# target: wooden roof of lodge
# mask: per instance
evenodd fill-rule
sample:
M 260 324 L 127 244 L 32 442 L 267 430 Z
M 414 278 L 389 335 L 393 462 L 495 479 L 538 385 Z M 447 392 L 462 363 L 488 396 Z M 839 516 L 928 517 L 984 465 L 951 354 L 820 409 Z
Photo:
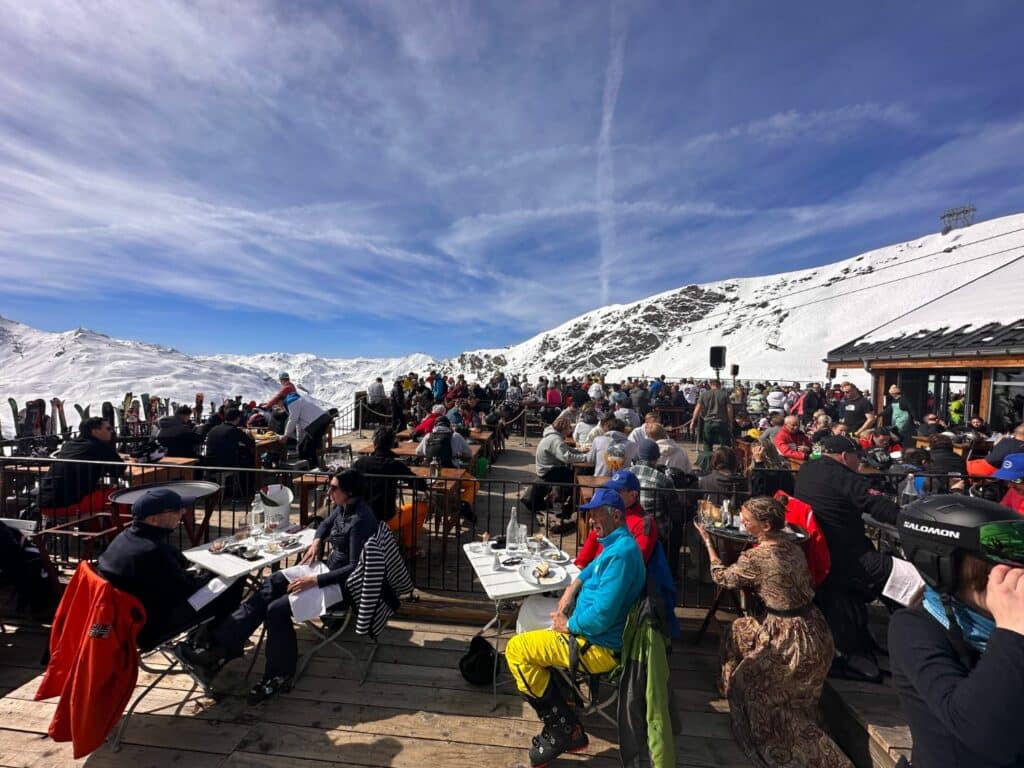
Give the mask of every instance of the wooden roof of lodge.
M 942 326 L 884 339 L 872 338 L 871 334 L 857 338 L 828 352 L 825 362 L 834 363 L 854 361 L 921 359 L 955 357 L 959 358 L 1005 356 L 1024 356 L 1024 317 L 1013 322 L 1005 323 L 992 322 L 982 325 L 964 325 L 957 327 Z

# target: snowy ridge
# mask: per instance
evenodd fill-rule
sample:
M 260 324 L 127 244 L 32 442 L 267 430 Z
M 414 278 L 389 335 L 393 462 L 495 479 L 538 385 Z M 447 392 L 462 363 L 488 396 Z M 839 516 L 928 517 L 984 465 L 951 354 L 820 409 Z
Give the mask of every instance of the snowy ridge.
M 148 393 L 183 403 L 193 403 L 196 392 L 203 392 L 207 403 L 219 403 L 238 394 L 247 399 L 266 400 L 278 390 L 277 373 L 287 370 L 302 392 L 324 404 L 342 406 L 350 402 L 355 391 L 365 388 L 377 375 L 390 375 L 429 368 L 433 361 L 423 353 L 402 358 L 352 360 L 319 358 L 311 354 L 274 354 L 249 357 L 228 355 L 197 358 L 167 347 L 135 341 L 121 340 L 81 328 L 63 333 L 44 332 L 0 316 L 0 397 L 16 399 L 20 408 L 29 399 L 58 397 L 67 401 L 65 409 L 70 425 L 78 424 L 72 404 L 91 405 L 93 414 L 98 414 L 103 400 L 119 405 L 126 392 Z M 6 403 L 0 403 L 0 430 L 5 437 L 13 437 L 12 415 Z
M 426 354 L 416 353 L 404 357 L 394 358 L 323 358 L 310 353 L 267 353 L 248 356 L 232 355 L 215 355 L 198 359 L 215 363 L 231 364 L 256 370 L 271 378 L 276 384 L 279 373 L 286 370 L 299 388 L 322 402 L 337 405 L 351 403 L 354 392 L 365 389 L 377 376 L 382 378 L 388 391 L 394 379 L 414 371 L 419 372 L 428 370 L 436 365 L 435 360 Z
M 915 306 L 926 305 L 900 322 L 886 336 L 946 325 L 942 314 L 927 302 L 1024 254 L 1024 214 L 1017 214 L 877 249 L 830 265 L 763 277 L 741 278 L 675 289 L 629 304 L 604 307 L 578 317 L 513 347 L 467 352 L 447 363 L 453 369 L 477 376 L 499 369 L 536 375 L 553 372 L 577 374 L 600 370 L 617 379 L 628 375 L 709 376 L 708 349 L 715 344 L 727 346 L 727 364 L 740 364 L 740 378 L 811 380 L 822 379 L 825 373 L 824 356 L 828 351 L 892 321 Z M 1014 294 L 1020 283 L 1020 261 L 1006 277 L 987 279 L 982 287 L 971 287 L 969 298 L 955 300 L 960 324 L 1015 320 L 1021 314 Z
M 420 353 L 400 358 L 325 358 L 303 352 L 193 357 L 174 349 L 137 341 L 119 340 L 84 329 L 58 333 L 43 332 L 0 316 L 0 398 L 15 397 L 22 406 L 27 399 L 56 397 L 98 409 L 105 399 L 117 404 L 129 389 L 191 403 L 198 390 L 212 403 L 230 396 L 264 400 L 278 390 L 277 373 L 287 370 L 301 391 L 325 404 L 344 406 L 378 375 L 388 384 L 396 375 L 433 368 L 485 379 L 498 370 L 523 374 L 580 374 L 599 370 L 616 379 L 631 375 L 708 376 L 708 347 L 727 345 L 727 364 L 739 364 L 741 379 L 823 380 L 826 352 L 866 334 L 875 341 L 928 329 L 1017 320 L 1023 315 L 1017 295 L 1024 278 L 1024 260 L 1010 264 L 1024 253 L 1024 213 L 885 247 L 825 266 L 762 277 L 748 277 L 676 288 L 633 303 L 599 308 L 511 347 L 471 351 L 442 362 Z M 9 409 L 0 410 L 3 435 L 12 435 Z M 995 273 L 943 298 L 944 294 L 999 267 Z

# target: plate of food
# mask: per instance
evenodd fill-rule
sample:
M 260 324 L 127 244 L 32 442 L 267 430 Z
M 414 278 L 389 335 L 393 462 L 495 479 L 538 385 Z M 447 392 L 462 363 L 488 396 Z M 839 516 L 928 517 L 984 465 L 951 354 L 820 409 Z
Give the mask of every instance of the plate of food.
M 209 552 L 212 554 L 222 554 L 227 551 L 229 546 L 234 542 L 234 539 L 230 537 L 226 537 L 222 538 L 219 538 L 210 543 Z
M 564 567 L 543 562 L 537 563 L 525 563 L 519 567 L 519 574 L 528 584 L 554 587 L 559 585 L 566 580 L 568 574 Z
M 551 547 L 542 551 L 538 554 L 542 559 L 550 565 L 563 565 L 567 564 L 571 561 L 571 557 L 566 553 L 555 547 Z

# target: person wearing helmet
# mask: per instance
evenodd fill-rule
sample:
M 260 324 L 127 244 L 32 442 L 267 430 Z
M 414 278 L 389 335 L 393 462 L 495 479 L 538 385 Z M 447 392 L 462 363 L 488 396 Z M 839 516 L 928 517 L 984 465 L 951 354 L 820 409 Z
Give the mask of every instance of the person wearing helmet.
M 259 405 L 263 410 L 271 410 L 277 405 L 284 404 L 285 398 L 289 395 L 298 393 L 296 387 L 290 380 L 290 375 L 286 372 L 281 372 L 278 377 L 279 382 L 281 386 L 277 393 L 266 403 Z
M 901 511 L 897 523 L 905 556 L 919 571 L 926 584 L 922 601 L 917 606 L 896 612 L 890 619 L 888 640 L 893 679 L 913 740 L 912 764 L 914 768 L 1024 766 L 1024 729 L 1020 728 L 1016 704 L 1024 687 L 1024 518 L 994 502 L 960 495 L 936 495 L 911 504 Z

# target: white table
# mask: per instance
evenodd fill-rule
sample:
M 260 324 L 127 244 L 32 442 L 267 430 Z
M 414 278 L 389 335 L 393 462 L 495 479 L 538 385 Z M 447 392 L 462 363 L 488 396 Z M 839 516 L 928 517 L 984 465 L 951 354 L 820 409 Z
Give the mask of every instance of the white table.
M 183 551 L 184 557 L 190 561 L 226 580 L 233 580 L 277 563 L 287 558 L 303 552 L 312 542 L 316 532 L 311 529 L 304 529 L 294 535 L 300 540 L 298 546 L 275 553 L 262 552 L 262 557 L 256 560 L 247 560 L 229 553 L 215 554 L 209 552 L 210 543 Z
M 571 561 L 562 566 L 568 573 L 563 581 L 552 584 L 548 583 L 541 585 L 526 581 L 519 573 L 519 566 L 494 569 L 495 550 L 485 545 L 480 553 L 472 550 L 473 542 L 464 545 L 463 550 L 487 595 L 495 604 L 495 615 L 481 631 L 480 635 L 496 626 L 494 676 L 492 689 L 494 706 L 496 709 L 497 672 L 498 658 L 501 654 L 500 644 L 503 631 L 501 611 L 505 604 L 515 599 L 565 589 L 581 571 Z M 496 552 L 504 559 L 507 555 L 504 549 Z M 527 560 L 527 551 L 521 551 L 525 563 Z

